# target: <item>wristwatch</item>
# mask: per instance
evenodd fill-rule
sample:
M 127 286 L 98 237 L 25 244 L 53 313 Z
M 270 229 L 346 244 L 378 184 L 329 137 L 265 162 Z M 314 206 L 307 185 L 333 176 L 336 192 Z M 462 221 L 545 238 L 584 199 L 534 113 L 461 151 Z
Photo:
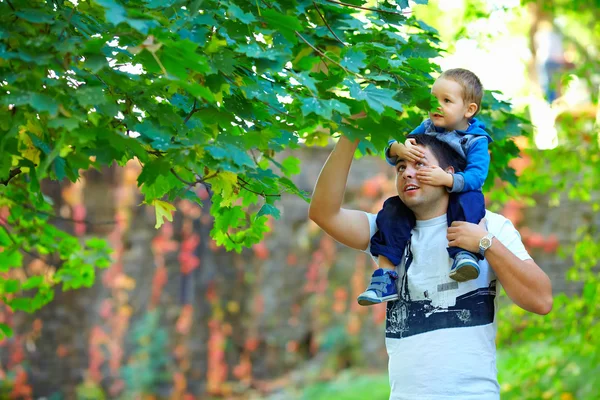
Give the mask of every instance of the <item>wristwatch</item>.
M 479 254 L 483 257 L 485 252 L 492 244 L 492 240 L 495 236 L 491 233 L 489 233 L 479 240 Z

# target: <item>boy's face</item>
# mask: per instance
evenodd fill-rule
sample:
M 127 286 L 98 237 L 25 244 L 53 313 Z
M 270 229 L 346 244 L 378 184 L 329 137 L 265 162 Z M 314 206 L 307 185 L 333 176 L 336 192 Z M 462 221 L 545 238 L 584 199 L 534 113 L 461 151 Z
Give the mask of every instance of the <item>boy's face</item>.
M 475 113 L 478 106 L 474 103 L 467 104 L 463 99 L 463 90 L 460 84 L 453 80 L 442 78 L 438 78 L 432 87 L 432 94 L 438 99 L 440 106 L 436 112 L 430 112 L 430 118 L 434 125 L 439 128 L 443 128 L 447 130 L 466 130 L 468 127 L 468 121 Z

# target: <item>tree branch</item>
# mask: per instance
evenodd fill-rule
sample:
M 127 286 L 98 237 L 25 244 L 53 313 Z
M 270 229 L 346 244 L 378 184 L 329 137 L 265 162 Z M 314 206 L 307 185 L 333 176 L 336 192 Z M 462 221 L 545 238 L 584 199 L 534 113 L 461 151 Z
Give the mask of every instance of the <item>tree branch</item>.
M 322 20 L 325 24 L 328 29 L 332 34 L 342 45 L 347 46 L 336 34 L 328 23 L 324 16 L 319 9 L 317 3 L 313 0 L 313 3 L 316 10 Z
M 198 184 L 203 184 L 206 188 L 207 190 L 211 189 L 206 181 L 213 178 L 214 177 L 218 174 L 218 171 L 215 172 L 204 177 L 199 177 L 194 181 L 188 181 L 182 178 L 181 177 L 174 169 L 175 168 L 171 168 L 170 171 L 175 177 L 177 179 L 188 186 L 189 187 L 185 190 L 187 191 L 192 187 Z
M 411 13 L 410 11 L 406 12 L 400 12 L 389 10 L 385 10 L 374 8 L 358 6 L 353 4 L 345 3 L 340 1 L 334 0 L 324 0 L 330 3 L 335 4 L 342 6 L 369 11 L 381 13 L 384 13 L 397 15 L 401 15 L 403 16 Z
M 10 171 L 9 177 L 8 178 L 4 180 L 0 180 L 0 184 L 2 184 L 5 186 L 7 186 L 11 179 L 18 175 L 22 172 L 20 168 L 16 168 L 16 169 Z
M 17 11 L 16 10 L 10 0 L 6 0 L 6 2 L 13 11 Z
M 183 124 L 187 123 L 194 113 L 198 111 L 199 109 L 196 108 L 197 103 L 197 99 L 195 97 L 194 102 L 192 109 L 188 115 L 186 117 L 183 122 L 185 123 Z
M 69 15 L 67 18 L 66 24 L 65 26 L 60 33 L 58 37 L 58 41 L 62 40 L 62 36 L 66 30 L 68 26 L 71 22 L 71 20 L 75 11 L 76 7 L 77 6 L 73 6 Z
M 242 242 L 237 242 L 233 240 L 233 239 L 227 231 L 226 234 L 226 235 L 231 242 L 235 244 L 242 244 Z
M 190 186 L 193 186 L 199 182 L 195 181 L 197 182 L 191 182 L 184 179 L 179 176 L 176 172 L 174 168 L 171 168 L 170 171 L 175 177 L 177 179 L 183 183 Z
M 242 184 L 240 184 L 240 188 L 241 188 L 252 193 L 259 195 L 265 198 L 268 197 L 281 197 L 281 194 L 267 194 L 263 192 L 258 192 L 248 188 L 247 185 L 251 184 L 242 178 L 238 176 L 238 180 L 242 182 Z
M 295 34 L 315 51 L 320 55 L 336 65 L 343 69 L 346 73 L 350 73 L 355 74 L 354 72 L 348 70 L 339 63 L 329 57 L 322 51 L 313 45 L 297 31 L 295 31 Z

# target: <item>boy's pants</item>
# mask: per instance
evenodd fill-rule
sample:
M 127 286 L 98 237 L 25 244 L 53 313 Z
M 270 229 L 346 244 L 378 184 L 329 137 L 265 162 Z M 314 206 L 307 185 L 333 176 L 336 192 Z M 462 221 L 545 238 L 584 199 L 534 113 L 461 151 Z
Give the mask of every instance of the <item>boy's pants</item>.
M 406 245 L 411 235 L 411 231 L 415 225 L 416 220 L 413 212 L 400 200 L 399 196 L 395 196 L 386 200 L 376 219 L 378 230 L 371 239 L 370 252 L 375 256 L 383 255 L 388 258 L 393 265 L 399 265 L 402 259 Z M 453 221 L 463 221 L 478 224 L 485 215 L 485 201 L 481 191 L 468 191 L 470 192 L 451 193 L 447 213 L 447 222 L 449 227 Z M 450 258 L 454 258 L 458 253 L 467 250 L 457 247 L 447 247 Z M 479 260 L 484 258 L 478 253 L 473 253 Z

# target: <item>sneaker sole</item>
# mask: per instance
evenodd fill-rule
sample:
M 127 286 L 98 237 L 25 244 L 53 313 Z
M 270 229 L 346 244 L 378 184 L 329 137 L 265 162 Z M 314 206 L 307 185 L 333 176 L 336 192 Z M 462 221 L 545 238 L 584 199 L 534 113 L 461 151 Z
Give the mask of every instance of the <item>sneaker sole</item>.
M 472 266 L 464 266 L 450 272 L 449 277 L 454 280 L 458 282 L 463 282 L 475 279 L 479 276 L 480 271 L 476 267 Z
M 383 297 L 377 301 L 371 298 L 363 297 L 358 296 L 358 304 L 362 306 L 369 306 L 377 304 L 379 304 L 390 301 L 398 300 L 398 295 L 396 294 L 397 295 L 392 295 L 384 297 Z

